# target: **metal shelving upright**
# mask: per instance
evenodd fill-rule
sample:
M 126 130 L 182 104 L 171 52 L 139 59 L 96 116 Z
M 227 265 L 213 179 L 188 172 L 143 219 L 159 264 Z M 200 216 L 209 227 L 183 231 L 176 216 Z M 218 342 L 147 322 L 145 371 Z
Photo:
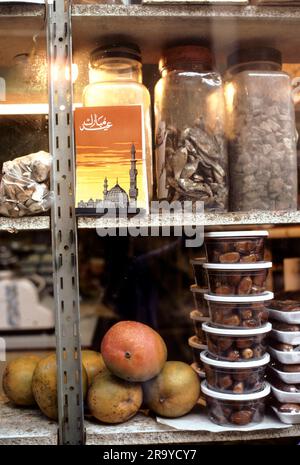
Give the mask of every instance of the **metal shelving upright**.
M 54 193 L 54 199 L 51 211 L 51 223 L 54 287 L 56 322 L 57 388 L 58 392 L 59 430 L 58 439 L 59 444 L 84 444 L 84 423 L 80 334 L 79 282 L 78 275 L 77 250 L 77 233 L 74 196 L 75 188 L 75 163 L 73 125 L 72 68 L 71 2 L 67 0 L 54 0 L 53 3 L 47 3 L 47 31 L 49 82 L 49 136 L 50 150 L 53 156 L 52 181 L 52 189 Z

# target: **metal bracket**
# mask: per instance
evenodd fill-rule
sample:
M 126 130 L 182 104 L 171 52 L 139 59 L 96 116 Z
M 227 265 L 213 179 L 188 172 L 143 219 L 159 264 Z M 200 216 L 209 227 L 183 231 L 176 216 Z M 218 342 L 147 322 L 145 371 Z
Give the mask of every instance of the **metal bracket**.
M 80 335 L 79 281 L 78 276 L 77 251 L 77 229 L 76 225 L 74 192 L 75 188 L 75 165 L 73 123 L 72 66 L 71 5 L 71 0 L 54 0 L 51 4 L 47 2 L 47 33 L 49 76 L 49 139 L 50 150 L 53 156 L 52 183 L 54 198 L 51 213 L 52 244 L 54 283 L 54 292 L 56 311 L 56 330 L 57 380 L 59 422 L 58 440 L 59 444 L 84 444 L 84 421 Z

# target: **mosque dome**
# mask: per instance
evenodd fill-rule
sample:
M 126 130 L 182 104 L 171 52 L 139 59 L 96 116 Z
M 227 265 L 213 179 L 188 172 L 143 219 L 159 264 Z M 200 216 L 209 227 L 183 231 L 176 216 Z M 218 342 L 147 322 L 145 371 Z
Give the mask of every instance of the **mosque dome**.
M 120 206 L 127 206 L 129 202 L 129 199 L 127 194 L 125 190 L 117 183 L 114 187 L 107 192 L 105 199 L 105 201 L 108 201 Z

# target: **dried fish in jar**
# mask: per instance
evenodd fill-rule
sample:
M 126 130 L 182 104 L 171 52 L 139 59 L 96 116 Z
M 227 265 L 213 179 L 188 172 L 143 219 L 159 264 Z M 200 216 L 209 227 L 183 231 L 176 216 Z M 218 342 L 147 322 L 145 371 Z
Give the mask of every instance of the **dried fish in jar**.
M 227 174 L 227 155 L 224 131 L 224 108 L 222 82 L 220 75 L 212 70 L 212 57 L 210 51 L 205 47 L 197 45 L 190 45 L 173 47 L 167 50 L 160 62 L 162 77 L 156 86 L 155 93 L 156 130 L 157 192 L 159 200 L 165 199 L 169 201 L 203 201 L 205 210 L 221 211 L 227 211 L 228 197 Z
M 297 208 L 297 164 L 295 114 L 291 93 L 292 89 L 289 76 L 281 70 L 281 54 L 277 49 L 263 48 L 239 50 L 228 57 L 228 69 L 225 88 L 226 106 L 228 127 L 230 177 L 230 209 L 234 211 L 265 210 L 289 210 Z

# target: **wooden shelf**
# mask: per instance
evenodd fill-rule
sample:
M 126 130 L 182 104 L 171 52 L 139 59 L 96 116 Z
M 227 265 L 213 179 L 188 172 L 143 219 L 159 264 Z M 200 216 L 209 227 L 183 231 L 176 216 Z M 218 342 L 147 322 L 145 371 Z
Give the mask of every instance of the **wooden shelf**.
M 75 51 L 90 51 L 102 42 L 104 38 L 115 35 L 118 30 L 118 36 L 136 41 L 142 48 L 144 63 L 158 63 L 163 47 L 176 41 L 206 38 L 210 40 L 216 56 L 218 70 L 224 68 L 226 55 L 238 44 L 250 41 L 252 45 L 257 44 L 263 44 L 278 47 L 282 52 L 284 62 L 299 62 L 300 37 L 299 32 L 300 8 L 290 7 L 239 6 L 189 5 L 133 5 L 128 7 L 121 5 L 73 5 L 73 42 Z
M 213 433 L 206 431 L 182 431 L 158 424 L 153 418 L 139 414 L 131 420 L 121 425 L 106 425 L 91 421 L 85 421 L 87 444 L 123 445 L 150 444 L 166 444 L 203 443 L 254 440 L 278 438 L 296 437 L 300 435 L 300 425 L 285 428 L 264 430 L 259 430 L 248 432 L 234 431 Z M 43 416 L 37 409 L 21 409 L 13 406 L 0 394 L 0 445 L 35 444 L 57 444 L 57 424 Z

